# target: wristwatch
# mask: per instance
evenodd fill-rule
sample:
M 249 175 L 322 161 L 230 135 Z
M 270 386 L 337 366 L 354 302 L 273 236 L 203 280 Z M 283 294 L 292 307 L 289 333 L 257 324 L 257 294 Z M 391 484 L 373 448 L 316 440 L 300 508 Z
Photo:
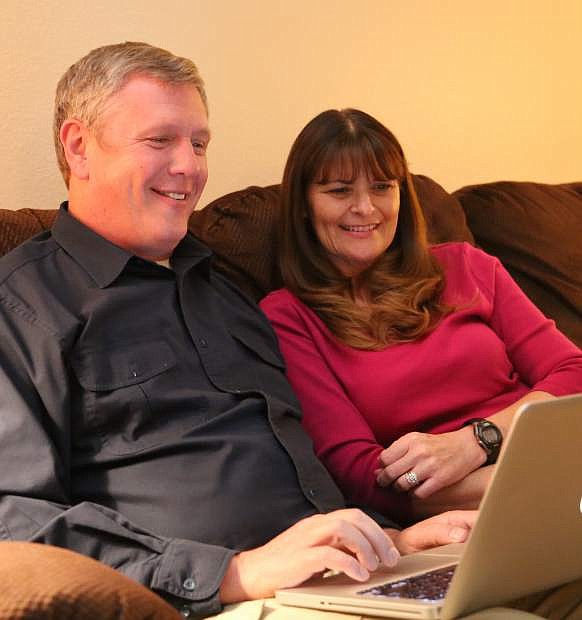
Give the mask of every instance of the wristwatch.
M 475 438 L 480 447 L 484 450 L 487 456 L 485 463 L 482 465 L 488 465 L 496 463 L 499 454 L 503 439 L 501 431 L 495 424 L 488 420 L 483 418 L 473 418 L 466 421 L 463 426 L 472 425 Z

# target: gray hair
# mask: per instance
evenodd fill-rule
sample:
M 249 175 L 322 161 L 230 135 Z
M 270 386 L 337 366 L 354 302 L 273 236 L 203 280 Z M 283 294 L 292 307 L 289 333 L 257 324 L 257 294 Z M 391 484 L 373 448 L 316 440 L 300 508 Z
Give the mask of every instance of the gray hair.
M 169 84 L 189 83 L 197 89 L 207 110 L 207 101 L 203 81 L 195 64 L 189 59 L 177 56 L 166 50 L 141 42 L 126 42 L 96 48 L 71 66 L 61 78 L 56 89 L 53 126 L 53 133 L 58 165 L 67 186 L 69 185 L 70 171 L 60 137 L 60 130 L 66 119 L 75 118 L 90 128 L 97 123 L 109 98 L 121 90 L 130 78 L 136 75 L 145 75 Z

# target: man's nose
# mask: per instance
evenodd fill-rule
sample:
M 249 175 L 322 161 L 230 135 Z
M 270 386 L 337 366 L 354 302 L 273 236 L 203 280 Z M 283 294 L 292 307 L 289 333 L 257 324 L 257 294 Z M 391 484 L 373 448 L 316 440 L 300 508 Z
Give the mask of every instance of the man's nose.
M 172 160 L 170 166 L 170 172 L 173 174 L 181 174 L 187 176 L 192 176 L 198 174 L 206 165 L 205 155 L 197 153 L 190 140 L 180 140 L 175 146 L 172 155 Z
M 364 191 L 362 192 L 358 192 L 354 194 L 354 199 L 351 208 L 352 212 L 357 213 L 363 215 L 368 215 L 374 210 L 374 206 L 371 199 L 369 192 Z

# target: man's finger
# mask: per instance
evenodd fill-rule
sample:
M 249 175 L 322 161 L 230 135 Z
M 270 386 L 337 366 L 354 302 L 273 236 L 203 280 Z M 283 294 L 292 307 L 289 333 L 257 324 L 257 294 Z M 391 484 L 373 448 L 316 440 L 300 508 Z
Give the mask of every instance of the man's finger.
M 365 581 L 369 578 L 370 574 L 367 568 L 360 563 L 355 557 L 346 552 L 331 546 L 314 547 L 307 555 L 311 557 L 306 563 L 311 565 L 309 571 L 312 575 L 325 570 L 331 570 L 340 572 L 357 581 Z
M 362 533 L 365 538 L 372 547 L 374 555 L 386 566 L 394 566 L 397 562 L 399 558 L 399 553 L 392 540 L 376 522 L 360 510 L 353 509 L 348 511 L 350 520 Z

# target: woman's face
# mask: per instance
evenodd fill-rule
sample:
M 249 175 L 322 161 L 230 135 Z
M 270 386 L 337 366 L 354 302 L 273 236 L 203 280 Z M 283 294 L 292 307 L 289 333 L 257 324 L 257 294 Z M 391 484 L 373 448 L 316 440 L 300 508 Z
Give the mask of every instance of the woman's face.
M 341 273 L 349 277 L 357 275 L 371 265 L 392 243 L 396 231 L 400 201 L 399 184 L 395 179 L 370 178 L 362 173 L 353 180 L 339 178 L 333 173 L 325 183 L 314 182 L 308 186 L 307 197 L 311 212 L 312 225 L 319 241 L 326 252 L 330 260 Z

